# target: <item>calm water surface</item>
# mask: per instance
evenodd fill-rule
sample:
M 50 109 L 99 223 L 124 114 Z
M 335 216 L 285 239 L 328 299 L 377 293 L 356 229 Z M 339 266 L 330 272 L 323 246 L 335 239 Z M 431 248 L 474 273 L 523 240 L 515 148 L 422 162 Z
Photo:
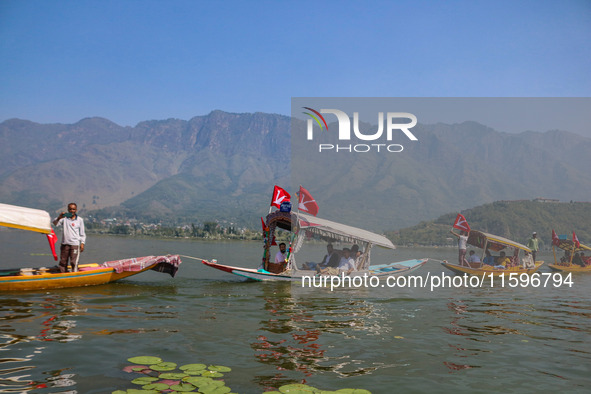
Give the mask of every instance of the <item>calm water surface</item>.
M 118 389 L 138 388 L 129 381 L 138 376 L 123 372 L 128 357 L 151 354 L 180 365 L 190 363 L 220 364 L 233 368 L 224 379 L 236 393 L 259 393 L 285 384 L 304 382 L 327 391 L 350 387 L 368 389 L 375 393 L 406 392 L 587 392 L 591 386 L 591 275 L 574 275 L 574 286 L 512 288 L 486 285 L 481 288 L 412 289 L 304 289 L 284 283 L 243 282 L 237 277 L 207 268 L 197 261 L 185 258 L 176 278 L 150 271 L 110 285 L 37 292 L 4 293 L 0 295 L 0 392 L 63 393 L 109 393 Z M 222 263 L 243 266 L 257 266 L 263 251 L 257 243 L 177 241 L 90 236 L 82 262 L 98 262 L 136 256 L 171 253 L 215 259 Z M 50 265 L 46 240 L 40 235 L 12 231 L 1 231 L 2 268 Z M 457 256 L 456 249 L 398 249 L 394 254 L 376 253 L 373 264 L 418 257 L 454 260 Z M 440 274 L 445 270 L 434 260 L 415 273 L 421 276 Z M 325 246 L 316 245 L 309 253 L 320 258 Z M 540 256 L 549 262 L 551 253 Z

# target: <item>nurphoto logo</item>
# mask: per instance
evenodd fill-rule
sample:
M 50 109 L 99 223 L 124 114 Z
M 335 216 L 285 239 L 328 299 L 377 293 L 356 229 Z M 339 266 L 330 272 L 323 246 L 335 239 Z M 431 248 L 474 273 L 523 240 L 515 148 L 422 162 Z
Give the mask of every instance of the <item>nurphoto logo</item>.
M 415 135 L 409 130 L 417 124 L 417 119 L 414 114 L 403 112 L 387 112 L 384 122 L 384 112 L 378 112 L 378 125 L 376 131 L 361 131 L 359 125 L 359 112 L 353 112 L 353 127 L 351 127 L 351 119 L 346 112 L 336 109 L 322 109 L 318 111 L 309 107 L 302 107 L 308 111 L 302 112 L 310 117 L 307 121 L 307 140 L 312 141 L 314 137 L 315 123 L 321 132 L 328 131 L 328 125 L 325 118 L 322 114 L 331 114 L 336 116 L 338 123 L 338 144 L 324 143 L 318 144 L 319 152 L 331 151 L 336 152 L 349 152 L 366 153 L 371 151 L 397 153 L 403 151 L 403 145 L 396 143 L 391 143 L 395 137 L 403 135 L 412 141 L 418 141 Z M 355 140 L 364 142 L 359 144 L 347 143 Z

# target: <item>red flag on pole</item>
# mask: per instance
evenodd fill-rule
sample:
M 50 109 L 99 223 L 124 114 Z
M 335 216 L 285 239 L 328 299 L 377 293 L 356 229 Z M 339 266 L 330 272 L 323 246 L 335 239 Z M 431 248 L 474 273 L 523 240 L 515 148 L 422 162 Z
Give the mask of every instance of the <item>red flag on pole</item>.
M 462 214 L 458 214 L 455 221 L 453 225 L 453 228 L 468 232 L 470 231 L 470 228 L 465 217 Z
M 53 256 L 55 261 L 59 260 L 58 259 L 55 248 L 55 244 L 57 243 L 58 239 L 58 238 L 53 229 L 52 229 L 50 234 L 46 234 Z
M 274 189 L 272 201 L 270 205 L 279 208 L 281 208 L 281 203 L 284 202 L 290 202 L 290 198 L 291 198 L 290 194 L 288 193 L 282 188 L 276 185 L 275 184 Z
M 553 229 L 552 230 L 552 244 L 556 246 L 559 246 L 560 242 L 559 238 Z
M 317 214 L 319 209 L 317 204 L 308 191 L 300 185 L 300 190 L 298 194 L 298 209 L 308 213 L 314 216 L 318 215 Z
M 573 242 L 576 248 L 579 248 L 580 247 L 580 243 L 575 233 L 575 231 L 573 231 Z
M 262 230 L 263 232 L 267 231 L 266 225 L 264 219 L 261 217 Z

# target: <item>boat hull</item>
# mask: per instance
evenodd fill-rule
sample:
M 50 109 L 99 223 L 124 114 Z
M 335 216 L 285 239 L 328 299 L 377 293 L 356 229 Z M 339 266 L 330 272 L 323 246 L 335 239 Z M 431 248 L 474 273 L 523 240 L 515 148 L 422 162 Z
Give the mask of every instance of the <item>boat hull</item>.
M 550 264 L 548 265 L 553 271 L 560 272 L 574 272 L 576 273 L 591 272 L 591 265 L 590 265 L 583 267 L 580 266 L 575 264 L 564 265 L 554 264 Z
M 251 280 L 260 281 L 288 281 L 297 282 L 301 281 L 303 276 L 310 277 L 317 275 L 316 271 L 308 270 L 286 271 L 287 272 L 277 274 L 261 270 L 231 266 L 220 264 L 212 261 L 202 260 L 202 263 L 210 267 Z M 356 272 L 353 276 L 357 275 L 362 276 L 365 274 L 371 276 L 376 276 L 382 279 L 390 276 L 405 275 L 416 270 L 426 263 L 429 259 L 422 259 L 418 260 L 413 260 L 376 266 L 371 266 L 369 270 Z
M 61 273 L 49 273 L 33 275 L 25 275 L 0 277 L 0 291 L 40 290 L 79 287 L 104 284 L 116 281 L 145 271 L 153 268 L 157 264 L 154 264 L 139 271 L 130 271 L 118 273 L 112 268 L 103 268 L 84 271 Z
M 485 265 L 479 268 L 465 266 L 461 266 L 444 261 L 440 264 L 457 274 L 462 275 L 467 274 L 473 276 L 490 276 L 497 277 L 503 274 L 508 275 L 513 273 L 516 274 L 520 274 L 524 273 L 529 275 L 534 273 L 545 263 L 542 261 L 536 261 L 534 268 L 512 267 L 505 269 L 497 269 L 491 266 Z

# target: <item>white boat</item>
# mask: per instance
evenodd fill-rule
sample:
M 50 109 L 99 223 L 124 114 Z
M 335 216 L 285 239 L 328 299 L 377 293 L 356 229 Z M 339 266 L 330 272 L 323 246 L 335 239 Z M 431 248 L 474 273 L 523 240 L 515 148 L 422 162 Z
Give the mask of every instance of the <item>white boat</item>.
M 204 265 L 251 280 L 262 281 L 301 281 L 303 277 L 311 277 L 327 275 L 335 275 L 337 271 L 333 271 L 329 274 L 320 273 L 314 269 L 303 269 L 304 261 L 297 261 L 303 245 L 308 241 L 324 241 L 331 244 L 349 247 L 357 244 L 362 254 L 356 260 L 356 270 L 347 274 L 347 276 L 373 276 L 381 278 L 408 274 L 424 265 L 429 259 L 418 259 L 374 265 L 371 264 L 371 248 L 376 246 L 392 250 L 396 249 L 391 241 L 384 236 L 362 229 L 316 217 L 302 212 L 287 212 L 277 211 L 267 215 L 263 228 L 264 243 L 262 260 L 258 268 L 247 268 L 229 265 L 221 264 L 214 260 L 202 260 Z M 274 263 L 270 251 L 277 228 L 291 232 L 287 260 L 282 263 Z M 335 253 L 339 254 L 343 251 L 335 247 Z

